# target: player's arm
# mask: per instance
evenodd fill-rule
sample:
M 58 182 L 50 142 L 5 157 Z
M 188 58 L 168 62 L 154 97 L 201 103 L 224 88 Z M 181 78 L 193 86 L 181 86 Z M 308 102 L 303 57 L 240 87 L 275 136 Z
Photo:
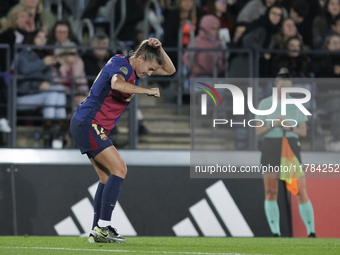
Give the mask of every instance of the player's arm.
M 303 122 L 299 123 L 297 127 L 292 127 L 294 128 L 288 127 L 283 127 L 284 130 L 293 132 L 294 133 L 300 136 L 301 137 L 305 137 L 307 135 L 307 131 L 306 122 Z
M 171 75 L 175 73 L 176 71 L 176 69 L 172 62 L 170 58 L 164 50 L 161 43 L 158 39 L 154 38 L 149 38 L 148 44 L 153 47 L 158 48 L 159 47 L 161 52 L 164 63 L 162 66 L 162 68 L 160 68 L 152 73 L 152 75 Z
M 160 95 L 159 88 L 145 88 L 137 86 L 136 86 L 125 81 L 124 76 L 120 74 L 116 74 L 112 76 L 111 81 L 111 89 L 116 90 L 122 93 L 135 94 L 146 94 L 150 96 L 160 97 Z

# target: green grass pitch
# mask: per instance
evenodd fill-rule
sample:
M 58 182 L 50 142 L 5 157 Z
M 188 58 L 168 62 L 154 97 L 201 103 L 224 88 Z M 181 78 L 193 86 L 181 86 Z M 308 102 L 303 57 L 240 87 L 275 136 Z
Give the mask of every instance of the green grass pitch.
M 125 244 L 118 244 L 112 243 L 108 244 L 98 243 L 88 243 L 87 238 L 73 237 L 63 237 L 15 236 L 0 236 L 0 255 L 60 255 L 97 254 L 119 254 L 130 255 L 144 254 L 142 255 L 171 254 L 202 255 L 234 255 L 257 254 L 287 254 L 291 255 L 296 254 L 300 255 L 323 254 L 331 255 L 340 254 L 340 239 L 302 238 L 203 238 L 159 237 L 128 237 Z

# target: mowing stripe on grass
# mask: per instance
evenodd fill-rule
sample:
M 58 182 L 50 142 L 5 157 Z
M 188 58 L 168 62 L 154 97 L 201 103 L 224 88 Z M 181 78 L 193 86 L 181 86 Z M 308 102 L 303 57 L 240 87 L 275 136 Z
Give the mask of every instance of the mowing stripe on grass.
M 163 254 L 179 254 L 200 255 L 256 255 L 256 254 L 251 254 L 231 253 L 216 253 L 196 252 L 185 252 L 165 251 L 147 251 L 127 250 L 114 250 L 94 249 L 80 249 L 68 248 L 48 247 L 16 247 L 0 246 L 0 251 L 2 248 L 9 249 L 22 249 L 51 250 L 75 251 L 79 251 L 100 252 L 108 252 L 135 253 L 142 253 Z M 262 254 L 258 254 L 257 255 L 261 255 Z

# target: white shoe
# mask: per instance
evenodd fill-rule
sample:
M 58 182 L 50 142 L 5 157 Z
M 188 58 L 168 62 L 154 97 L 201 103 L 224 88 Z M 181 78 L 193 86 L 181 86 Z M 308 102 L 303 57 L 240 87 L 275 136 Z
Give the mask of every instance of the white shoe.
M 0 132 L 9 133 L 12 131 L 11 127 L 10 127 L 7 119 L 3 118 L 1 118 L 0 121 Z

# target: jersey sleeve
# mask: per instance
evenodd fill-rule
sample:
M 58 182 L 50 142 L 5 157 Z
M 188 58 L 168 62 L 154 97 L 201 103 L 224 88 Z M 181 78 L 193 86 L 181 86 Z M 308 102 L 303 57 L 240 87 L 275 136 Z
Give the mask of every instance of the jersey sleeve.
M 121 74 L 124 78 L 126 82 L 132 74 L 133 72 L 133 70 L 129 62 L 127 62 L 124 58 L 113 56 L 107 64 L 106 66 L 109 73 L 110 78 L 110 80 L 112 76 L 116 74 Z

